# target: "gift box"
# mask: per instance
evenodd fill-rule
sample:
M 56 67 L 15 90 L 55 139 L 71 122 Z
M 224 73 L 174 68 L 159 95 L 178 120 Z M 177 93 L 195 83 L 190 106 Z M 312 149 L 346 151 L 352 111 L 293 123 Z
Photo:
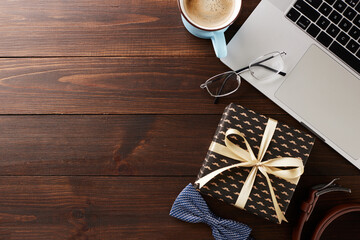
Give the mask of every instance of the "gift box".
M 211 144 L 197 178 L 195 185 L 202 193 L 228 203 L 274 222 L 279 223 L 285 219 L 285 214 L 312 148 L 315 140 L 313 136 L 271 119 L 233 103 L 226 107 L 214 136 Z

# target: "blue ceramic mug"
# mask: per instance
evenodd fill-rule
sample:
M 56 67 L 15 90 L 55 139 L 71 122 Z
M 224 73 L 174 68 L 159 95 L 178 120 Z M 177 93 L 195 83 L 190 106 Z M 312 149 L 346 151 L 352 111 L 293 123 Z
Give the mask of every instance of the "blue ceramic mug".
M 211 39 L 215 52 L 216 56 L 219 58 L 223 58 L 227 56 L 227 48 L 224 33 L 228 28 L 236 19 L 240 12 L 242 0 L 178 0 L 178 3 L 181 14 L 182 21 L 186 29 L 193 35 L 200 38 L 207 39 Z M 231 4 L 231 8 L 229 8 L 226 12 L 224 11 L 225 16 L 218 16 L 211 18 L 211 11 L 206 11 L 206 5 L 210 5 L 209 10 L 212 10 L 214 7 L 219 6 L 223 9 L 221 5 L 223 1 Z M 198 4 L 202 5 L 203 9 L 198 10 L 198 9 L 193 8 L 192 4 Z M 209 19 L 208 23 L 205 18 L 201 18 L 210 12 Z M 218 10 L 215 14 L 219 14 Z M 219 20 L 219 22 L 215 21 Z

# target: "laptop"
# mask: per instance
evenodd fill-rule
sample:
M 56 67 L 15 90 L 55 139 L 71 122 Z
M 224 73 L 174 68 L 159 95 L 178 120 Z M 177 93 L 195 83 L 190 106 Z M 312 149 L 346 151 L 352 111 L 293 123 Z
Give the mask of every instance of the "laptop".
M 317 136 L 328 144 L 354 165 L 360 169 L 360 42 L 360 0 L 262 0 L 247 20 L 228 44 L 228 56 L 220 60 L 234 71 L 245 66 L 253 60 L 265 54 L 276 51 L 284 51 L 288 54 L 284 58 L 286 76 L 267 81 L 256 80 L 250 73 L 246 72 L 241 76 L 300 122 Z

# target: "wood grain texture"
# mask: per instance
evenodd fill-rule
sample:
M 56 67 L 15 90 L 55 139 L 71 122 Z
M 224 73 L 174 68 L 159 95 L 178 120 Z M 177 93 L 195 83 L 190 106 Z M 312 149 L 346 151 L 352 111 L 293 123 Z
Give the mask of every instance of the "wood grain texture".
M 189 224 L 173 218 L 168 215 L 172 204 L 177 195 L 188 183 L 193 181 L 193 178 L 175 177 L 75 177 L 0 177 L 0 239 L 27 239 L 32 240 L 51 239 L 55 240 L 72 239 L 181 239 L 211 239 L 211 230 L 204 224 Z M 225 204 L 209 197 L 205 197 L 210 207 L 219 216 L 243 222 L 253 228 L 253 236 L 257 239 L 288 239 L 298 213 L 297 202 L 302 200 L 308 188 L 314 184 L 329 181 L 330 177 L 316 177 L 306 176 L 300 184 L 286 215 L 290 223 L 277 225 L 244 211 Z M 333 193 L 321 197 L 317 211 L 322 214 L 338 202 L 350 202 L 360 198 L 360 177 L 341 177 L 341 184 L 354 189 L 353 194 Z M 354 217 L 339 224 L 337 229 L 344 229 Z M 359 235 L 359 229 L 354 228 L 351 233 Z
M 213 75 L 229 70 L 216 58 L 178 58 L 174 57 L 164 58 L 127 58 L 50 58 L 0 59 L 0 114 L 138 114 L 142 113 L 171 114 L 199 114 L 210 113 L 221 114 L 225 106 L 232 102 L 240 102 L 246 105 L 252 106 L 253 110 L 265 113 L 286 113 L 254 88 L 244 81 L 238 91 L 234 94 L 221 100 L 217 105 L 213 104 L 213 98 L 207 92 L 198 86 Z
M 90 115 L 82 116 L 75 115 L 65 116 L 0 116 L 0 175 L 125 175 L 140 176 L 147 175 L 176 176 L 187 175 L 194 176 L 198 173 L 221 115 L 139 115 L 105 116 Z M 306 166 L 304 175 L 358 175 L 358 170 L 346 160 L 320 140 L 317 140 Z M 299 123 L 285 115 L 269 115 L 273 118 L 302 130 L 306 131 Z
M 79 0 L 75 1 L 69 0 L 56 1 L 40 0 L 1 0 L 0 5 L 0 30 L 1 34 L 0 41 L 0 56 L 141 56 L 215 56 L 211 45 L 211 41 L 195 38 L 183 27 L 177 5 L 177 0 L 105 0 L 101 1 L 87 0 Z M 248 1 L 243 5 L 241 17 L 237 21 L 237 27 L 242 23 L 260 1 Z
M 194 181 L 202 163 L 223 110 L 232 101 L 305 131 L 301 125 L 245 81 L 237 93 L 220 101 L 217 105 L 212 104 L 212 98 L 198 86 L 212 75 L 228 70 L 215 56 L 211 41 L 195 38 L 182 25 L 176 0 L 1 0 L 0 6 L 0 240 L 53 240 L 164 239 L 212 239 L 210 228 L 203 224 L 190 224 L 169 217 L 170 208 L 178 193 L 190 182 Z M 305 228 L 304 239 L 308 239 L 314 226 L 329 208 L 337 204 L 360 201 L 360 175 L 357 169 L 324 143 L 317 139 L 286 216 L 290 223 L 277 225 L 209 197 L 205 197 L 211 209 L 219 216 L 243 222 L 253 228 L 253 235 L 256 239 L 271 240 L 289 240 L 299 212 L 298 208 L 310 187 L 340 177 L 340 184 L 353 190 L 352 194 L 332 193 L 322 196 L 310 221 Z M 352 239 L 360 234 L 359 215 L 348 215 L 325 233 L 324 239 Z M 242 14 L 226 33 L 228 42 L 261 0 L 243 0 Z

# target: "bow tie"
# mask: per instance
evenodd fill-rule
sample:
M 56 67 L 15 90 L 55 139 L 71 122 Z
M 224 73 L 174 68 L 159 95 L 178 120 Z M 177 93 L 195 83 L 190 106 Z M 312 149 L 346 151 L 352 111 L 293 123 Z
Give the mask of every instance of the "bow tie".
M 212 230 L 213 235 L 216 240 L 254 240 L 250 237 L 251 229 L 247 225 L 231 220 L 221 218 L 212 213 L 208 207 L 205 201 L 202 197 L 200 193 L 196 190 L 192 184 L 188 184 L 182 191 L 178 196 L 175 201 L 170 212 L 170 216 L 172 216 L 181 220 L 191 223 L 204 223 L 210 226 Z

